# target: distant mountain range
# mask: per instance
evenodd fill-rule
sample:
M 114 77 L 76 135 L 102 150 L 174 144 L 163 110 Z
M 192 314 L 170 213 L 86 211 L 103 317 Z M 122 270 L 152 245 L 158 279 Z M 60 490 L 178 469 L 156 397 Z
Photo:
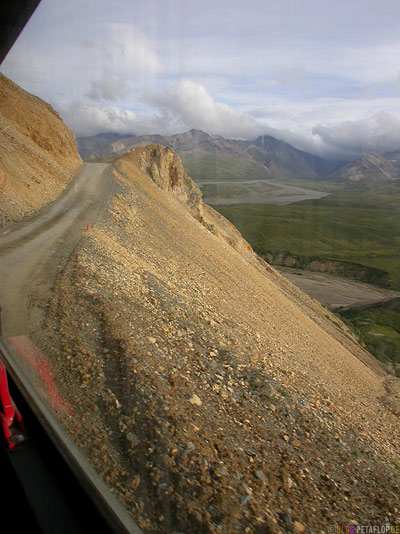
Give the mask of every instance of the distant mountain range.
M 296 179 L 323 180 L 327 179 L 351 183 L 373 178 L 380 181 L 394 180 L 400 175 L 400 150 L 381 155 L 369 154 L 354 162 L 330 161 L 298 149 L 269 135 L 261 136 L 252 141 L 226 139 L 220 136 L 209 134 L 200 130 L 193 129 L 183 133 L 169 136 L 155 135 L 136 136 L 111 133 L 102 133 L 94 136 L 77 138 L 77 143 L 82 158 L 88 161 L 111 160 L 138 146 L 150 144 L 158 144 L 170 147 L 180 155 L 187 173 L 198 183 L 213 181 L 242 181 L 258 179 Z
M 236 181 L 269 178 L 297 178 L 320 179 L 325 177 L 337 170 L 341 163 L 327 161 L 319 157 L 297 149 L 286 143 L 269 136 L 262 136 L 253 141 L 234 140 L 193 129 L 183 133 L 170 136 L 155 135 L 137 136 L 132 135 L 122 136 L 118 134 L 108 133 L 99 134 L 95 136 L 77 138 L 78 145 L 82 158 L 88 161 L 111 158 L 121 155 L 136 146 L 145 145 L 154 143 L 169 146 L 181 156 L 187 173 L 197 182 L 212 181 Z
M 343 167 L 330 176 L 330 179 L 337 181 L 352 182 L 359 182 L 369 180 L 380 181 L 378 182 L 389 181 L 399 178 L 400 162 L 400 151 L 398 151 L 397 160 L 394 154 L 391 161 L 389 154 L 381 155 L 374 153 L 364 156 L 358 160 Z

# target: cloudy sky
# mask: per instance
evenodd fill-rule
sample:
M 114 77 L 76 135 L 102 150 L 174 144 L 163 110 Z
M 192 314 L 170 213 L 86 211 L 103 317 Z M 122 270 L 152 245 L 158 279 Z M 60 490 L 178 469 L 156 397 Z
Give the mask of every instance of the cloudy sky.
M 77 135 L 89 135 L 106 131 L 141 134 L 148 133 L 172 134 L 195 128 L 232 138 L 254 138 L 261 134 L 270 134 L 303 149 L 329 157 L 351 158 L 373 151 L 400 149 L 400 0 L 248 0 L 119 0 L 43 0 L 1 67 L 2 72 L 24 88 L 51 103 Z

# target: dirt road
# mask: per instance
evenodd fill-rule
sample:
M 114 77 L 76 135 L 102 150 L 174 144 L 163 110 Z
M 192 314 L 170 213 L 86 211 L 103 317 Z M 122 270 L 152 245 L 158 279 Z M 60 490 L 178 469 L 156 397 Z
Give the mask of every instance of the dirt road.
M 3 336 L 14 336 L 28 333 L 28 317 L 37 316 L 39 309 L 35 298 L 50 288 L 58 270 L 62 267 L 79 240 L 89 221 L 93 224 L 111 188 L 112 176 L 107 170 L 107 164 L 84 164 L 75 178 L 56 200 L 32 217 L 10 230 L 0 233 L 0 297 L 2 332 Z M 34 328 L 35 321 L 29 321 L 30 328 Z

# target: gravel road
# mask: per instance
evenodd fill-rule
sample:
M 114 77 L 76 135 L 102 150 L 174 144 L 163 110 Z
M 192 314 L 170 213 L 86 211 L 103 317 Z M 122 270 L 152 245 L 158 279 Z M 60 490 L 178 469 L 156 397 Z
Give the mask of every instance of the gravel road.
M 106 170 L 107 164 L 84 164 L 75 178 L 55 201 L 32 217 L 13 227 L 0 233 L 0 298 L 2 326 L 2 334 L 7 337 L 28 333 L 27 317 L 32 313 L 37 314 L 40 310 L 32 306 L 32 295 L 45 292 L 50 288 L 58 268 L 63 264 L 79 241 L 88 221 L 93 223 L 110 189 L 111 179 Z M 30 329 L 34 326 L 30 322 Z

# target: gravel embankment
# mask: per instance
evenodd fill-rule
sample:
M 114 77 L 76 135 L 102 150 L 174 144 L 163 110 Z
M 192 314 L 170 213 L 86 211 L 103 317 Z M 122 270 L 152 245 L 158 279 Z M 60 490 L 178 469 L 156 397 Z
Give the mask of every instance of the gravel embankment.
M 196 221 L 175 198 L 157 188 L 139 169 L 134 176 L 117 175 L 119 193 L 115 195 L 95 228 L 88 233 L 56 281 L 45 324 L 48 341 L 41 346 L 52 358 L 53 366 L 65 395 L 76 407 L 78 424 L 68 429 L 92 463 L 147 533 L 233 533 L 328 532 L 328 526 L 393 523 L 399 519 L 400 469 L 399 417 L 381 401 L 386 395 L 384 373 L 365 364 L 347 349 L 363 352 L 335 323 L 329 313 L 258 262 L 238 253 Z

